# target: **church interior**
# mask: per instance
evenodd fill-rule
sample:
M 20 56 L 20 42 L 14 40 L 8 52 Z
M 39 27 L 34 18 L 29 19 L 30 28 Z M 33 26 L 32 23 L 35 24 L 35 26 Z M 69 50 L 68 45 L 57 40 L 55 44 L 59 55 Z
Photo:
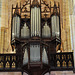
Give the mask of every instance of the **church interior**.
M 75 1 L 73 0 L 0 0 L 0 75 L 75 75 L 75 36 L 75 20 L 74 22 L 75 16 Z

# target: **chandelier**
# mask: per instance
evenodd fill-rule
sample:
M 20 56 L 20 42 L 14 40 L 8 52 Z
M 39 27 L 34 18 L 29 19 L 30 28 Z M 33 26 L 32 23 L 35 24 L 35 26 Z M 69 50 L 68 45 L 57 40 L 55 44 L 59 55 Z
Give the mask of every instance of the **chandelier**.
M 16 7 L 13 7 L 12 5 L 12 16 L 11 33 L 11 43 L 13 52 L 15 50 L 16 50 L 16 54 L 21 54 L 23 58 L 21 59 L 23 59 L 22 64 L 23 62 L 22 67 L 23 71 L 24 71 L 31 75 L 40 75 L 44 74 L 49 71 L 50 66 L 49 62 L 50 63 L 49 59 L 50 59 L 49 57 L 50 53 L 56 53 L 56 49 L 57 45 L 59 45 L 61 43 L 60 38 L 60 8 L 59 3 L 55 2 L 52 5 L 51 1 L 48 5 L 46 1 L 42 0 L 32 0 L 34 1 L 29 0 L 27 1 L 25 1 L 24 5 L 21 5 L 21 2 L 19 7 L 17 3 Z M 58 50 L 60 48 L 59 46 Z

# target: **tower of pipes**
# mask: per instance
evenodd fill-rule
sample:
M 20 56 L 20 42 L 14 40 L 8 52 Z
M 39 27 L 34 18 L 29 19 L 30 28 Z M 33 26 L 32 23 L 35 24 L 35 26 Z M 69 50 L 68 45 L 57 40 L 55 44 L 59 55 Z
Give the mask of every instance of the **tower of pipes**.
M 19 38 L 20 30 L 20 17 L 18 15 L 14 14 L 13 20 L 13 24 L 12 33 L 12 39 L 16 38 L 15 37 Z
M 41 34 L 41 24 L 40 26 L 41 22 L 41 13 L 39 5 L 39 2 L 36 0 L 34 0 L 31 7 L 31 37 L 35 36 L 39 36 L 40 38 Z

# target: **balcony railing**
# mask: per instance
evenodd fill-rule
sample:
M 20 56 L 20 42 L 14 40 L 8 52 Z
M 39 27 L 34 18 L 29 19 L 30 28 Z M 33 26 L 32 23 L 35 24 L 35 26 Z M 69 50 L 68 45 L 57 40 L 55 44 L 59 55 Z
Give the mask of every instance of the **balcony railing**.
M 60 70 L 58 71 L 63 70 L 73 70 L 74 64 L 73 57 L 73 53 L 71 52 L 67 53 L 69 52 L 65 53 L 62 53 L 50 54 L 50 64 L 51 70 Z
M 20 71 L 21 69 L 22 62 L 22 58 L 21 55 L 11 54 L 0 54 L 0 71 Z
M 69 53 L 60 53 L 50 54 L 50 70 L 54 71 L 55 69 L 55 71 L 58 70 L 58 71 L 63 70 L 73 70 L 74 64 L 73 57 L 73 53 L 71 52 Z M 21 71 L 22 70 L 21 66 L 22 68 L 22 56 L 21 55 L 13 54 L 0 54 L 0 71 L 8 71 L 6 72 L 11 71 Z

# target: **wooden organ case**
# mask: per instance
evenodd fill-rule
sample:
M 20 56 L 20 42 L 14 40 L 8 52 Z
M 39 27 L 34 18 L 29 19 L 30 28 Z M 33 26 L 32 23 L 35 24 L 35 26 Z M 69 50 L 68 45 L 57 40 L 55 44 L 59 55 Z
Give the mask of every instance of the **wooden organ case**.
M 56 53 L 56 49 L 57 45 L 61 44 L 60 37 L 60 10 L 59 3 L 55 2 L 54 2 L 53 6 L 51 2 L 48 4 L 43 0 L 27 0 L 29 1 L 25 1 L 24 6 L 23 4 L 22 6 L 20 2 L 20 6 L 16 5 L 16 7 L 13 7 L 12 5 L 12 16 L 11 33 L 11 43 L 13 52 L 15 49 L 16 53 L 17 54 L 21 54 L 23 58 L 21 59 L 23 60 L 21 66 L 22 64 L 22 70 L 23 72 L 27 72 L 30 75 L 43 75 L 47 72 L 49 72 L 50 68 L 50 64 L 48 63 L 50 63 L 49 59 L 50 53 Z

